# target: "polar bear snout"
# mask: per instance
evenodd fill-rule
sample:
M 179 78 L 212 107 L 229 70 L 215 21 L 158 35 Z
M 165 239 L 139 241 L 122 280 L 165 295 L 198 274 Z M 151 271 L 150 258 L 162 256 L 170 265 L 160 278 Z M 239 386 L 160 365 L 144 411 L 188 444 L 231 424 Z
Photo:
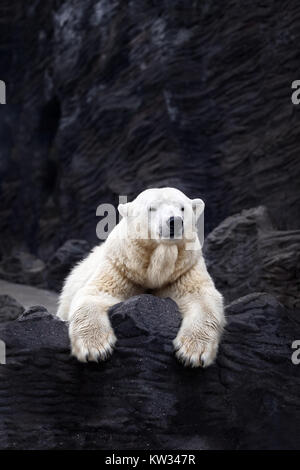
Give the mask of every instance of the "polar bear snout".
M 155 210 L 153 209 L 149 212 L 148 223 L 149 230 L 151 234 L 151 238 L 168 241 L 173 240 L 183 240 L 184 225 L 183 210 L 181 206 L 177 204 L 168 202 L 170 203 L 162 203 L 156 205 Z
M 167 226 L 169 229 L 169 235 L 171 239 L 176 238 L 181 238 L 182 235 L 184 230 L 183 219 L 182 217 L 178 216 L 171 216 L 167 221 Z

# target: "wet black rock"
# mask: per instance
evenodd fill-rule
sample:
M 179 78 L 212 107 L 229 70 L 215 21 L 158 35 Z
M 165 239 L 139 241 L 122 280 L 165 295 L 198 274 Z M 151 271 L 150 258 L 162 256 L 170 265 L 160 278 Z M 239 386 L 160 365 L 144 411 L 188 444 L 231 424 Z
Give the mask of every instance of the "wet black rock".
M 110 315 L 118 338 L 116 351 L 105 364 L 82 364 L 70 357 L 66 324 L 37 307 L 20 321 L 8 322 L 0 325 L 0 337 L 7 345 L 7 364 L 0 367 L 0 449 L 175 449 L 299 449 L 300 423 L 299 401 L 300 383 L 298 366 L 292 363 L 292 343 L 300 330 L 299 315 L 289 312 L 272 296 L 262 293 L 256 293 L 239 299 L 227 307 L 228 322 L 216 364 L 207 369 L 186 369 L 177 362 L 173 355 L 172 340 L 176 334 L 180 320 L 176 306 L 170 299 L 163 300 L 147 295 L 135 297 L 114 307 Z
M 290 308 L 300 309 L 300 230 L 279 231 L 271 220 L 266 208 L 261 206 L 256 208 L 245 210 L 226 219 L 206 237 L 203 249 L 209 271 L 218 287 L 225 296 L 227 301 L 231 301 L 240 296 L 257 291 L 266 291 L 276 296 L 279 300 Z
M 47 265 L 47 284 L 49 288 L 56 291 L 60 291 L 62 287 L 64 280 L 76 263 L 82 260 L 87 254 L 90 250 L 90 247 L 87 241 L 83 240 L 69 240 L 62 245 L 54 254 L 50 259 Z
M 14 320 L 18 318 L 24 311 L 24 307 L 16 300 L 12 297 L 8 295 L 0 295 L 0 322 L 4 322 Z

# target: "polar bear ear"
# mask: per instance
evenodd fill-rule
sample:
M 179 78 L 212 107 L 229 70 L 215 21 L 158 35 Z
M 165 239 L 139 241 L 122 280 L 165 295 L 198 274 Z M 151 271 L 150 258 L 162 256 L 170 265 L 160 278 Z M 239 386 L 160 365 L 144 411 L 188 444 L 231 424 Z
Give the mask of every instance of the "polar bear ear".
M 130 203 L 119 204 L 118 206 L 118 210 L 121 216 L 125 218 L 126 217 L 128 217 L 129 213 L 130 206 L 133 204 L 129 202 Z
M 198 198 L 191 200 L 192 204 L 192 207 L 196 217 L 196 221 L 198 219 L 203 212 L 205 207 L 205 204 L 203 200 L 199 198 Z

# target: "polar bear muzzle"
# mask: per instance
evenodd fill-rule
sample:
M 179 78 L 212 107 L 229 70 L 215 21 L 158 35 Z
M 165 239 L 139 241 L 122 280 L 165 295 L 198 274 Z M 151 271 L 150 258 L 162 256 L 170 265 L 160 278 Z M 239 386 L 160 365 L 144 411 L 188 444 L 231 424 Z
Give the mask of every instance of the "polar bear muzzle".
M 172 239 L 177 238 L 181 238 L 183 234 L 184 228 L 183 222 L 183 218 L 178 216 L 171 216 L 167 221 L 167 226 L 169 229 L 169 237 Z

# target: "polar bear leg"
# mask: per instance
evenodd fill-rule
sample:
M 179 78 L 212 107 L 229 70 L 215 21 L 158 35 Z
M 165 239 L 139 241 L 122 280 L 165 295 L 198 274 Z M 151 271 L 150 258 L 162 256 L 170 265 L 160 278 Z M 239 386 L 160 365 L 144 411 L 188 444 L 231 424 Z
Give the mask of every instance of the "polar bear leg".
M 190 287 L 183 292 L 179 292 L 184 284 L 184 279 L 180 279 L 180 286 L 176 283 L 164 291 L 160 291 L 159 295 L 165 297 L 171 297 L 177 304 L 183 316 L 181 326 L 176 337 L 173 342 L 177 357 L 184 365 L 194 367 L 206 367 L 212 364 L 216 357 L 221 336 L 225 323 L 225 319 L 223 311 L 223 300 L 221 295 L 215 288 L 211 280 L 200 284 L 194 289 L 191 283 L 191 276 L 187 280 Z
M 217 355 L 218 348 L 222 330 L 221 325 L 214 319 L 211 317 L 206 319 L 203 314 L 196 313 L 196 309 L 199 309 L 199 305 L 195 304 L 194 307 L 187 311 L 183 318 L 181 326 L 177 335 L 173 342 L 177 357 L 185 366 L 200 367 L 198 366 L 206 367 L 210 365 L 214 362 Z
M 112 353 L 116 338 L 110 323 L 107 311 L 113 305 L 121 300 L 108 294 L 98 291 L 93 292 L 93 289 L 86 287 L 79 290 L 71 305 L 69 332 L 72 353 L 80 362 L 105 360 Z
M 202 366 L 206 367 L 212 364 L 216 357 L 221 336 L 225 323 L 225 319 L 223 311 L 223 306 L 222 297 L 216 289 L 212 286 L 202 286 L 196 294 L 184 296 L 177 300 L 180 309 L 183 315 L 182 324 L 176 337 L 173 342 L 176 352 L 177 358 L 185 364 L 194 367 Z
M 95 247 L 89 255 L 74 267 L 66 279 L 61 293 L 59 299 L 59 303 L 57 315 L 61 320 L 66 321 L 70 320 L 70 309 L 73 299 L 81 288 L 86 285 L 90 277 L 93 276 L 98 267 L 103 263 L 102 258 L 102 254 L 104 250 L 104 243 L 101 246 Z

